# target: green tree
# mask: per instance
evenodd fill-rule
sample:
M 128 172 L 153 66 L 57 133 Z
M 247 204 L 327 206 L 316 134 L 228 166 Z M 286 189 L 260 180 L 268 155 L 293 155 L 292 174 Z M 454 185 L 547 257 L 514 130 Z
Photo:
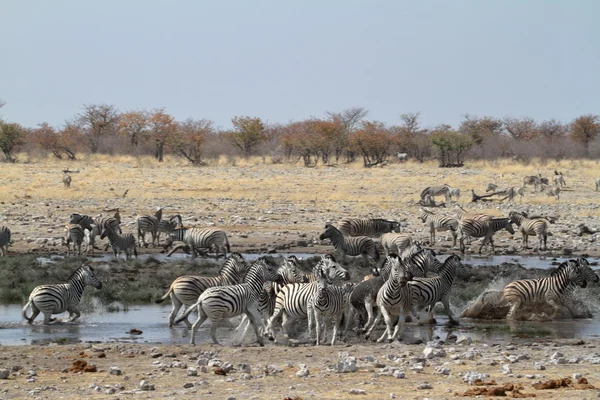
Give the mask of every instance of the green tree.
M 20 125 L 16 123 L 7 123 L 3 121 L 0 121 L 0 148 L 4 155 L 6 161 L 11 162 L 15 162 L 16 160 L 12 154 L 15 149 L 24 142 L 27 130 Z
M 459 165 L 463 165 L 463 154 L 471 148 L 473 144 L 473 140 L 468 135 L 462 134 L 452 130 L 447 126 L 444 125 L 434 130 L 430 135 L 430 139 L 433 145 L 438 148 L 439 154 L 440 166 L 445 166 L 454 164 Z
M 266 130 L 265 125 L 259 117 L 243 117 L 237 116 L 232 118 L 233 130 L 225 134 L 227 139 L 236 147 L 240 150 L 243 156 L 247 157 L 253 154 L 254 149 L 261 143 L 267 139 Z

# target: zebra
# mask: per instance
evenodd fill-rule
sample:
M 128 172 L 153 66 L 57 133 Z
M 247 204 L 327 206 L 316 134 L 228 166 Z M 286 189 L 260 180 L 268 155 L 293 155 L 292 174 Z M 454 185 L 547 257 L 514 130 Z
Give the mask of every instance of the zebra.
M 538 176 L 532 175 L 523 177 L 522 181 L 522 185 L 523 189 L 526 185 L 530 185 L 534 186 L 534 191 L 536 191 L 537 193 L 538 188 L 542 183 L 541 179 L 541 174 L 538 174 Z
M 154 215 L 141 215 L 136 218 L 137 231 L 138 239 L 144 247 L 147 247 L 145 240 L 146 233 L 150 233 L 152 237 L 152 244 L 155 248 L 158 232 L 159 224 L 162 218 L 162 208 L 158 208 L 158 209 Z
M 508 187 L 498 191 L 498 186 L 492 183 L 489 183 L 486 192 L 493 191 L 498 195 L 502 195 L 507 196 L 501 200 L 507 199 L 509 203 L 514 199 L 516 195 L 519 195 L 522 203 L 524 195 L 524 187 Z
M 341 255 L 344 264 L 346 264 L 347 256 L 357 256 L 362 254 L 365 263 L 368 263 L 368 255 L 375 261 L 379 261 L 379 253 L 373 240 L 369 237 L 364 236 L 350 237 L 345 237 L 342 232 L 331 224 L 326 224 L 324 232 L 320 235 L 319 239 L 322 240 L 329 238 L 336 251 Z
M 552 178 L 553 185 L 558 187 L 559 186 L 566 186 L 566 182 L 563 176 L 562 172 L 559 172 L 555 170 L 554 173 L 555 174 Z
M 600 189 L 600 178 L 597 178 L 595 181 L 595 191 L 599 191 Z
M 429 320 L 433 320 L 433 307 L 438 302 L 442 302 L 445 311 L 449 317 L 450 324 L 458 325 L 458 322 L 453 315 L 449 306 L 449 298 L 450 290 L 458 268 L 462 266 L 460 257 L 453 254 L 446 258 L 442 266 L 437 266 L 439 275 L 431 278 L 424 278 L 416 277 L 408 283 L 412 297 L 413 313 L 418 315 L 417 310 L 425 307 L 429 307 Z
M 76 213 L 71 214 L 69 223 L 81 225 L 86 231 L 86 252 L 89 252 L 91 246 L 92 252 L 95 247 L 95 237 L 101 234 L 102 230 L 107 226 L 110 226 L 116 233 L 122 233 L 120 225 L 121 220 L 119 211 L 117 210 L 113 217 L 100 217 L 94 218 L 88 215 Z M 106 245 L 105 250 L 110 246 Z
M 285 338 L 289 338 L 288 325 L 291 320 L 308 318 L 308 305 L 317 288 L 317 278 L 320 270 L 324 270 L 330 281 L 349 280 L 349 274 L 347 270 L 341 267 L 334 257 L 330 255 L 324 255 L 313 268 L 313 274 L 308 283 L 298 283 L 285 285 L 278 293 L 276 299 L 275 308 L 267 323 L 265 334 L 270 340 L 275 340 L 274 329 L 275 322 L 281 320 L 281 327 Z
M 262 336 L 259 332 L 259 326 L 262 322 L 258 308 L 258 298 L 263 287 L 264 281 L 273 281 L 278 279 L 277 269 L 267 264 L 264 259 L 258 259 L 250 268 L 243 283 L 230 286 L 219 286 L 207 288 L 199 297 L 196 303 L 187 309 L 184 314 L 176 319 L 176 323 L 182 321 L 196 308 L 198 317 L 192 326 L 190 344 L 195 346 L 195 333 L 205 320 L 210 319 L 211 325 L 210 335 L 214 344 L 219 344 L 216 337 L 217 324 L 222 320 L 244 314 L 248 317 L 260 346 L 264 346 Z
M 184 242 L 188 246 L 191 253 L 192 259 L 196 258 L 198 253 L 198 249 L 206 248 L 210 250 L 214 250 L 217 258 L 219 257 L 220 251 L 225 258 L 230 251 L 230 245 L 225 231 L 214 228 L 179 228 L 169 232 L 166 242 L 166 247 L 168 247 L 176 241 Z
M 72 179 L 71 175 L 65 172 L 64 174 L 63 172 L 63 176 L 62 180 L 65 188 L 70 188 L 70 186 Z
M 582 269 L 576 260 L 569 260 L 560 265 L 554 274 L 549 277 L 537 279 L 527 279 L 514 281 L 508 284 L 503 290 L 503 298 L 510 304 L 510 309 L 506 317 L 509 321 L 516 319 L 516 313 L 520 306 L 524 304 L 535 304 L 544 301 L 554 309 L 552 319 L 559 313 L 561 303 L 567 307 L 571 313 L 575 314 L 575 309 L 570 296 L 564 296 L 568 289 L 577 286 L 584 288 L 587 286 L 587 282 L 584 278 Z
M 316 344 L 317 346 L 326 340 L 327 335 L 328 325 L 333 325 L 331 345 L 335 345 L 338 329 L 341 324 L 343 318 L 345 318 L 345 327 L 342 336 L 345 337 L 352 319 L 352 308 L 349 303 L 349 298 L 354 286 L 351 282 L 341 287 L 330 285 L 326 273 L 320 269 L 317 284 L 317 288 L 313 296 L 309 301 L 315 323 L 316 337 Z
M 403 162 L 408 160 L 408 153 L 396 152 L 396 157 L 399 162 Z
M 84 264 L 73 272 L 71 276 L 67 279 L 67 283 L 41 285 L 34 288 L 30 295 L 27 303 L 22 310 L 22 314 L 29 324 L 32 324 L 34 320 L 41 311 L 44 315 L 43 325 L 49 325 L 52 320 L 51 318 L 52 314 L 58 314 L 69 311 L 69 318 L 68 322 L 72 322 L 79 318 L 80 313 L 77 307 L 81 299 L 85 286 L 89 285 L 97 289 L 102 289 L 102 283 L 96 276 L 92 267 Z M 31 306 L 32 312 L 30 318 L 26 315 L 28 307 Z
M 160 234 L 165 233 L 167 234 L 172 231 L 178 228 L 183 228 L 182 217 L 178 214 L 173 216 L 168 219 L 160 219 L 157 230 L 157 243 L 161 244 L 160 243 Z
M 398 334 L 402 335 L 404 328 L 405 315 L 412 309 L 412 299 L 408 283 L 412 279 L 404 264 L 397 255 L 392 255 L 387 257 L 391 265 L 390 275 L 378 291 L 376 299 L 376 303 L 378 307 L 377 313 L 371 325 L 364 327 L 367 329 L 365 339 L 369 338 L 375 326 L 377 326 L 382 316 L 386 324 L 386 328 L 383 334 L 377 341 L 382 342 L 386 336 L 391 343 L 397 338 Z M 394 321 L 392 317 L 396 318 L 396 324 L 394 329 Z
M 545 251 L 547 248 L 548 224 L 547 219 L 538 219 L 528 218 L 522 213 L 511 211 L 509 214 L 509 218 L 518 226 L 522 236 L 523 248 L 528 249 L 528 238 L 530 235 L 534 236 L 538 236 L 540 249 Z
M 454 218 L 438 215 L 432 212 L 421 207 L 420 210 L 420 218 L 422 222 L 429 226 L 430 232 L 430 239 L 431 245 L 435 245 L 435 231 L 450 231 L 452 235 L 453 239 L 453 247 L 456 246 L 457 232 L 458 225 L 458 221 Z
M 380 243 L 384 250 L 386 256 L 392 253 L 400 254 L 402 251 L 413 243 L 413 240 L 410 234 L 405 234 L 392 232 L 390 233 L 384 233 L 380 239 Z
M 67 248 L 67 256 L 71 255 L 71 243 L 73 243 L 73 253 L 77 255 L 81 255 L 81 246 L 83 242 L 85 236 L 84 229 L 78 224 L 67 224 L 64 229 L 65 235 L 63 240 Z
M 553 196 L 557 202 L 558 200 L 559 202 L 560 198 L 561 186 L 554 186 L 547 191 L 547 195 L 549 196 Z
M 400 232 L 400 223 L 397 221 L 391 221 L 383 219 L 350 219 L 349 218 L 340 220 L 338 229 L 340 230 L 345 237 L 367 236 L 372 237 L 377 237 L 390 232 Z
M 493 236 L 498 230 L 505 229 L 512 235 L 514 234 L 514 230 L 512 226 L 513 220 L 510 218 L 491 218 L 493 219 L 483 221 L 472 219 L 461 219 L 459 223 L 459 234 L 460 250 L 463 254 L 465 250 L 464 237 L 483 237 L 479 250 L 479 253 L 481 253 L 483 246 L 489 242 L 492 248 L 492 253 L 495 253 L 495 248 L 493 240 Z
M 450 198 L 450 189 L 452 189 L 448 184 L 442 184 L 444 185 L 426 187 L 421 193 L 420 196 L 421 200 L 425 199 L 426 196 L 434 197 L 437 196 L 444 196 L 446 202 L 449 202 Z
M 231 253 L 224 263 L 218 275 L 213 277 L 199 276 L 181 276 L 175 279 L 171 284 L 167 292 L 154 303 L 161 303 L 169 297 L 172 303 L 172 310 L 169 316 L 169 328 L 173 328 L 175 319 L 182 306 L 188 307 L 195 303 L 199 297 L 207 288 L 215 286 L 226 286 L 239 284 L 243 282 L 250 266 L 245 261 L 240 253 Z M 189 329 L 192 325 L 187 318 L 183 320 Z
M 450 199 L 452 200 L 454 198 L 457 202 L 460 197 L 461 193 L 461 192 L 459 188 L 450 188 L 448 194 Z
M 1 226 L 3 227 L 0 227 L 0 251 L 2 256 L 6 256 L 8 251 L 8 247 L 11 242 L 11 232 L 9 228 L 5 226 Z
M 136 240 L 132 233 L 120 234 L 114 231 L 110 226 L 106 226 L 102 232 L 101 231 L 100 239 L 108 238 L 109 243 L 112 248 L 113 252 L 115 258 L 118 258 L 121 251 L 124 251 L 127 261 L 131 258 L 132 252 L 135 258 L 137 258 Z

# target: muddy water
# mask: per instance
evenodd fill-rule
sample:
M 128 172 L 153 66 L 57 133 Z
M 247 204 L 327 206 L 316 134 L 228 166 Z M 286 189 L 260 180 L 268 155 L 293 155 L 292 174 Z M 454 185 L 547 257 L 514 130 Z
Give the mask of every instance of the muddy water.
M 34 325 L 29 325 L 21 318 L 21 305 L 2 305 L 0 309 L 0 345 L 8 345 L 83 342 L 130 342 L 145 343 L 186 344 L 189 340 L 188 332 L 183 325 L 172 329 L 168 329 L 168 317 L 171 306 L 147 305 L 131 307 L 128 311 L 112 312 L 97 311 L 84 315 L 76 323 L 57 323 L 47 327 L 40 325 L 41 317 L 36 320 Z M 504 320 L 488 321 L 462 319 L 459 327 L 448 328 L 444 317 L 438 316 L 438 326 L 420 326 L 413 324 L 407 324 L 404 340 L 410 342 L 419 339 L 426 341 L 436 338 L 446 339 L 450 334 L 470 336 L 474 339 L 490 342 L 518 341 L 519 337 L 562 338 L 586 338 L 597 337 L 600 330 L 600 320 L 575 320 L 560 322 L 519 322 L 511 331 Z M 255 339 L 251 331 L 242 343 L 241 336 L 230 327 L 220 327 L 217 336 L 223 345 L 253 344 Z M 197 343 L 205 343 L 210 341 L 208 330 L 211 324 L 207 324 L 199 329 L 196 338 Z M 142 335 L 132 335 L 128 332 L 133 328 L 143 331 Z M 350 342 L 364 339 L 355 339 L 354 334 L 350 333 Z M 236 326 L 237 318 L 230 325 Z M 67 318 L 65 314 L 57 317 Z

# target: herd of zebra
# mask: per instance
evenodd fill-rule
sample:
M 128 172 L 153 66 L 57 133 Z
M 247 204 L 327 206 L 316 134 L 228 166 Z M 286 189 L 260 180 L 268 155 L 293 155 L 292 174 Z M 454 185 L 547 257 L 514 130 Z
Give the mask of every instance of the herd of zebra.
M 412 244 L 400 254 L 391 253 L 360 282 L 349 282 L 350 275 L 332 255 L 321 256 L 308 275 L 302 274 L 299 259 L 294 255 L 284 258 L 278 267 L 263 257 L 250 264 L 238 253 L 230 253 L 217 276 L 181 276 L 174 280 L 165 294 L 155 302 L 160 303 L 170 297 L 173 306 L 169 318 L 169 328 L 182 321 L 191 329 L 190 342 L 194 346 L 197 329 L 208 319 L 211 323 L 210 335 L 213 343 L 218 344 L 217 329 L 222 320 L 238 316 L 244 316 L 237 329 L 242 330 L 244 338 L 251 325 L 259 345 L 264 345 L 264 336 L 273 341 L 280 332 L 288 340 L 292 334 L 290 327 L 292 321 L 305 321 L 309 339 L 316 339 L 316 345 L 326 343 L 329 330 L 331 346 L 335 345 L 338 338 L 348 339 L 350 330 L 368 340 L 383 318 L 384 326 L 377 342 L 402 340 L 407 317 L 415 318 L 420 323 L 435 323 L 433 307 L 441 301 L 451 324 L 459 324 L 458 319 L 453 315 L 449 302 L 451 286 L 463 266 L 459 256 L 453 254 L 440 261 L 432 249 Z M 594 272 L 585 258 L 565 261 L 547 278 L 512 281 L 503 289 L 503 297 L 511 307 L 506 319 L 515 319 L 521 306 L 545 304 L 553 308 L 552 317 L 556 316 L 563 305 L 574 313 L 573 293 L 577 287 L 585 288 L 588 283 L 598 283 L 600 279 Z M 69 311 L 69 322 L 75 321 L 80 315 L 77 307 L 87 284 L 101 290 L 102 284 L 90 266 L 84 264 L 72 274 L 67 283 L 37 286 L 31 293 L 21 313 L 30 325 L 41 311 L 44 315 L 44 325 L 53 323 L 52 315 Z M 198 315 L 193 325 L 187 318 L 195 311 Z M 421 320 L 423 310 L 427 310 L 427 320 Z M 187 309 L 179 315 L 182 305 Z M 30 307 L 33 314 L 26 315 Z

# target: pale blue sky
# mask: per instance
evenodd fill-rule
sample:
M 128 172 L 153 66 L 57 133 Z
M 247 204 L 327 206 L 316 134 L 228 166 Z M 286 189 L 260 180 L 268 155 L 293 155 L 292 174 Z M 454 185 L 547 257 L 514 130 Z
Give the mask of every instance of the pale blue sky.
M 299 1 L 84 1 L 0 0 L 0 97 L 8 104 L 0 110 L 3 119 L 32 127 L 43 120 L 58 126 L 81 110 L 82 104 L 107 103 L 123 110 L 164 107 L 179 120 L 187 117 L 212 119 L 220 127 L 229 127 L 232 115 L 259 116 L 270 122 L 288 122 L 354 107 L 366 107 L 370 118 L 396 125 L 401 113 L 420 111 L 425 126 L 446 123 L 456 125 L 464 114 L 497 116 L 530 116 L 539 119 L 555 118 L 566 122 L 583 113 L 600 113 L 600 1 L 549 1 L 519 0 L 493 1 L 349 1 L 345 0 Z

